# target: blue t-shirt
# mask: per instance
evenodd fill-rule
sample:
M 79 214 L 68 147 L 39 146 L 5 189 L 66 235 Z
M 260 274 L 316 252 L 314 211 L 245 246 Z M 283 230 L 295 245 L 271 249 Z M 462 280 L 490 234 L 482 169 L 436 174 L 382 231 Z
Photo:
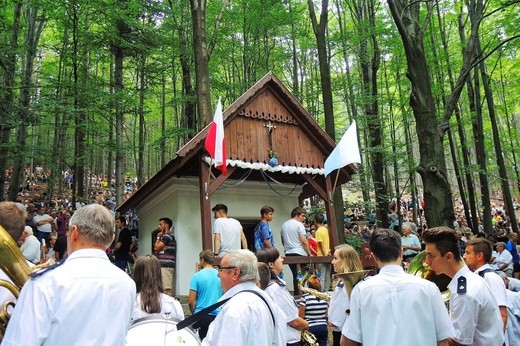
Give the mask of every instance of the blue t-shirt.
M 517 250 L 516 246 L 510 239 L 506 244 L 506 250 L 507 250 L 511 253 L 513 262 L 514 263 L 518 264 L 520 261 L 520 257 Z
M 190 282 L 190 289 L 197 292 L 195 308 L 194 314 L 195 313 L 217 302 L 223 293 L 221 287 L 220 279 L 217 275 L 218 271 L 212 268 L 204 268 L 193 275 L 193 276 Z M 220 307 L 209 314 L 211 315 L 217 315 L 221 308 Z
M 262 222 L 258 223 L 255 229 L 255 251 L 261 248 L 265 247 L 264 239 L 269 239 L 271 243 L 272 246 L 274 246 L 274 241 L 272 233 L 269 225 L 267 222 L 261 221 Z

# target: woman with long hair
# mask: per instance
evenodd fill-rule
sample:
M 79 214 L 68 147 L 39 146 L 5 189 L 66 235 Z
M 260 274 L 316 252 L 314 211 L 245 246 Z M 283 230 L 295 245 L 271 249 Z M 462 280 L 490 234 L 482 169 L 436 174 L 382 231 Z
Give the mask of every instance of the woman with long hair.
M 330 300 L 328 314 L 329 322 L 332 326 L 333 342 L 333 346 L 340 346 L 341 330 L 344 323 L 347 318 L 347 311 L 350 306 L 350 300 L 345 287 L 345 283 L 340 279 L 339 279 Z M 335 273 L 344 273 L 364 270 L 359 257 L 355 249 L 351 246 L 347 244 L 341 244 L 336 247 L 334 253 L 332 263 Z
M 286 334 L 286 345 L 300 345 L 301 335 L 301 330 L 308 329 L 309 327 L 308 323 L 303 318 L 299 317 L 297 305 L 293 297 L 289 292 L 284 281 L 278 277 L 281 273 L 283 269 L 283 259 L 277 249 L 273 247 L 271 248 L 262 248 L 258 250 L 256 254 L 258 261 L 265 263 L 269 266 L 270 272 L 270 281 L 265 291 L 275 303 L 284 313 L 286 318 L 285 322 L 287 326 L 285 336 Z
M 132 316 L 132 321 L 145 317 L 151 314 L 160 314 L 165 318 L 172 318 L 180 320 L 184 320 L 184 313 L 181 304 L 175 298 L 165 294 L 163 289 L 160 263 L 156 256 L 151 255 L 148 255 L 137 258 L 134 265 L 133 278 L 136 284 L 136 288 L 137 294 L 134 309 Z

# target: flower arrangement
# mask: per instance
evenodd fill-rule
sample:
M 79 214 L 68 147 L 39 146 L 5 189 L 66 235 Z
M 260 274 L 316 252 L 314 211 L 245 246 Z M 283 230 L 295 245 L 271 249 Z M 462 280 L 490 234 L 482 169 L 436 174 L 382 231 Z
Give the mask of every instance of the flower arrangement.
M 272 167 L 276 167 L 279 163 L 278 164 L 277 154 L 274 150 L 270 149 L 269 150 L 269 156 L 268 165 Z

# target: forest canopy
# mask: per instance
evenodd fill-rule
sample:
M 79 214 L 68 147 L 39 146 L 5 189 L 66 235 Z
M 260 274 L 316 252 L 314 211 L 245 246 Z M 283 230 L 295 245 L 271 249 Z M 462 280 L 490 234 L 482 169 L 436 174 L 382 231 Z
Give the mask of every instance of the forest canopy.
M 3 154 L 0 160 L 0 171 L 7 172 L 9 185 L 3 197 L 14 201 L 27 180 L 24 170 L 38 165 L 49 170 L 48 196 L 64 192 L 63 171 L 75 176 L 71 190 L 74 199 L 87 199 L 92 187 L 87 178 L 93 174 L 113 180 L 118 203 L 122 202 L 125 176 L 135 177 L 139 187 L 175 156 L 176 151 L 210 121 L 219 96 L 225 108 L 269 71 L 273 71 L 332 138 L 338 140 L 353 119 L 357 122 L 363 163 L 349 188 L 363 193 L 363 207 L 376 209 L 383 224 L 387 224 L 388 202 L 393 198 L 424 196 L 428 225 L 451 225 L 455 219 L 453 199 L 461 199 L 468 226 L 476 230 L 478 222 L 491 225 L 491 204 L 497 190 L 509 214 L 514 214 L 512 200 L 520 191 L 518 159 L 520 152 L 520 61 L 518 57 L 520 18 L 520 1 L 511 0 L 419 1 L 339 0 L 225 0 L 217 1 L 195 0 L 92 0 L 88 1 L 0 0 L 0 144 Z

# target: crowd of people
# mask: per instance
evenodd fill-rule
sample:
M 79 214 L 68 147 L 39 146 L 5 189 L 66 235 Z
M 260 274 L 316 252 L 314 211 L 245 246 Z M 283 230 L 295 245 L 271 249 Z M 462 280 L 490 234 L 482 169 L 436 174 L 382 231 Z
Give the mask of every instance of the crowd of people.
M 303 207 L 295 207 L 279 232 L 282 242 L 277 249 L 271 226 L 275 211 L 270 205 L 260 208 L 260 221 L 254 231 L 254 251 L 250 251 L 240 221 L 228 216 L 227 205 L 217 203 L 212 210 L 215 218 L 213 248 L 202 250 L 189 286 L 188 304 L 192 325 L 203 345 L 300 345 L 301 339 L 313 335 L 318 345 L 428 345 L 432 344 L 517 345 L 520 339 L 520 271 L 517 233 L 507 233 L 507 243 L 498 238 L 468 232 L 459 228 L 438 227 L 420 230 L 413 222 L 402 223 L 400 233 L 395 230 L 370 227 L 360 236 L 366 239 L 377 270 L 367 277 L 357 251 L 353 246 L 344 243 L 332 249 L 325 215 L 318 213 L 308 222 L 308 211 Z M 55 263 L 34 271 L 21 290 L 19 297 L 0 295 L 1 302 L 13 300 L 16 304 L 3 338 L 4 345 L 35 344 L 92 344 L 123 345 L 129 328 L 135 322 L 152 315 L 167 320 L 183 321 L 185 316 L 182 306 L 175 297 L 176 243 L 171 218 L 163 217 L 158 220 L 158 230 L 153 234 L 152 255 L 132 256 L 132 236 L 123 217 L 116 217 L 110 207 L 95 203 L 80 207 L 71 214 L 65 207 L 58 214 L 48 213 L 45 204 L 34 198 L 26 205 L 0 201 L 0 223 L 18 245 L 29 266 L 51 261 Z M 449 276 L 450 301 L 446 304 L 439 289 L 434 283 L 406 272 L 409 264 L 424 249 L 426 263 L 436 274 Z M 312 255 L 333 257 L 332 261 L 309 268 L 288 260 L 293 279 L 291 292 L 283 278 L 284 260 Z M 347 279 L 354 274 L 357 280 Z

